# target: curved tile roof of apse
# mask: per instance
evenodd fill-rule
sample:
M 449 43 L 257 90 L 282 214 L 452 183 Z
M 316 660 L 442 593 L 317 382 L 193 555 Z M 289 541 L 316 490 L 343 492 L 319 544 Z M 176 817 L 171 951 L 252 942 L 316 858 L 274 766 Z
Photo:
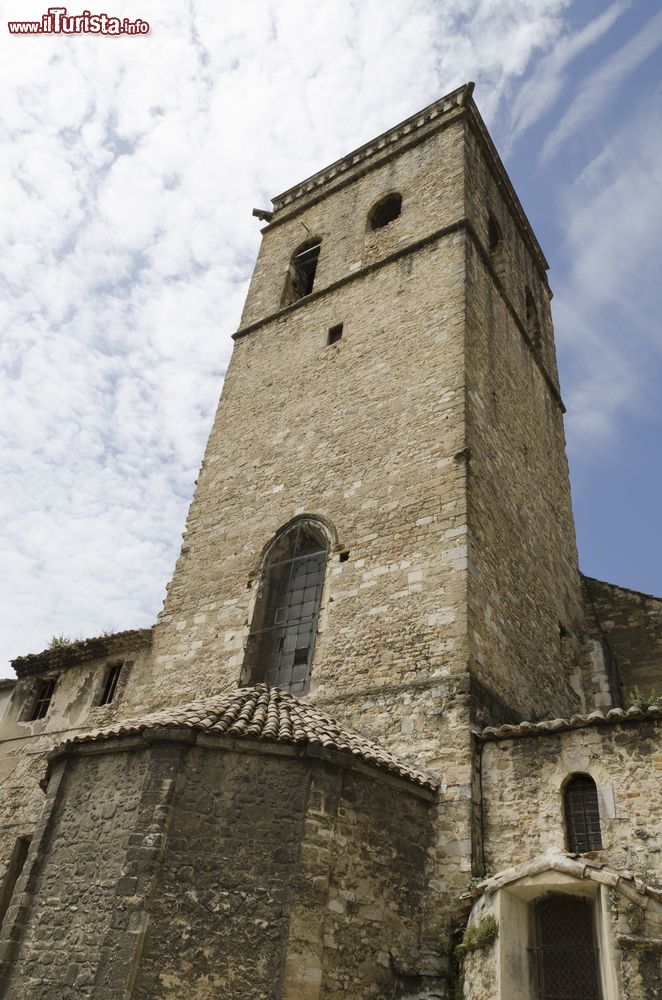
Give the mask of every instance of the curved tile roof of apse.
M 176 729 L 233 738 L 288 744 L 305 748 L 317 748 L 348 754 L 371 766 L 432 792 L 437 790 L 438 784 L 429 776 L 415 769 L 372 741 L 346 728 L 314 706 L 278 689 L 257 685 L 240 688 L 201 700 L 156 712 L 141 718 L 118 722 L 108 727 L 71 738 L 58 746 L 48 755 L 51 760 L 76 744 L 99 742 L 129 736 L 138 736 L 155 730 Z

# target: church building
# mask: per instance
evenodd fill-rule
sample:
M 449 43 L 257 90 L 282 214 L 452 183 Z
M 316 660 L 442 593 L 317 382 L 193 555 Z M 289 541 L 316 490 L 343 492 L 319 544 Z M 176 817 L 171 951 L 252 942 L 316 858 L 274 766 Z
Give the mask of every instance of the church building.
M 14 660 L 16 680 L 0 681 L 0 997 L 6 1000 L 604 1000 L 662 999 L 662 697 L 662 600 L 581 575 L 578 565 L 545 257 L 473 100 L 468 83 L 254 211 L 263 224 L 261 246 L 164 608 L 153 628 L 87 639 Z

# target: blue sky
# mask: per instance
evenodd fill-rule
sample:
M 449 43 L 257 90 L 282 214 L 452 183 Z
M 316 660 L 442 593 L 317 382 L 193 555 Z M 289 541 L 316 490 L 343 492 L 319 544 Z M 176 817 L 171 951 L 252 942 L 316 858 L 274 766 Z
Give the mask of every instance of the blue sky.
M 256 0 L 224 6 L 213 0 L 136 0 L 100 5 L 107 13 L 150 21 L 150 35 L 116 39 L 85 36 L 15 38 L 5 31 L 7 19 L 41 17 L 48 4 L 31 0 L 0 0 L 0 130 L 0 372 L 2 383 L 0 530 L 1 576 L 0 661 L 44 647 L 53 634 L 85 636 L 154 622 L 177 554 L 187 509 L 260 238 L 251 209 L 464 82 L 476 81 L 475 96 L 552 268 L 550 272 L 581 565 L 590 574 L 640 590 L 662 594 L 662 555 L 659 531 L 662 344 L 659 263 L 662 253 L 662 10 L 650 0 L 360 0 Z

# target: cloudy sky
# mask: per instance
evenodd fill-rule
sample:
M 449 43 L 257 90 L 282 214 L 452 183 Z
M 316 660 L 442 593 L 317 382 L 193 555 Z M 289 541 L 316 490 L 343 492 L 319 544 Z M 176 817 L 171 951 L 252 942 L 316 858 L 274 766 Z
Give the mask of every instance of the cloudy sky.
M 476 81 L 476 97 L 551 265 L 556 327 L 581 560 L 584 572 L 640 590 L 662 593 L 662 555 L 659 530 L 662 355 L 659 270 L 662 257 L 662 13 L 656 0 L 277 0 L 158 0 L 103 0 L 106 13 L 148 20 L 152 31 L 142 37 L 9 36 L 6 20 L 41 18 L 47 2 L 0 0 L 0 281 L 1 461 L 0 520 L 0 661 L 44 648 L 54 633 L 80 637 L 154 622 L 177 554 L 187 509 L 260 239 L 251 209 L 469 79 Z

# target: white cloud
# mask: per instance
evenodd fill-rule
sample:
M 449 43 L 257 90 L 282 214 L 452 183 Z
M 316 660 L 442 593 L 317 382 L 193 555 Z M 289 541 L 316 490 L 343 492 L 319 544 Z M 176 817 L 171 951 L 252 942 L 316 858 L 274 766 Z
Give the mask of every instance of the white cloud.
M 204 0 L 185 5 L 172 0 L 116 0 L 106 10 L 151 21 L 149 36 L 113 39 L 87 36 L 21 38 L 0 34 L 0 77 L 4 113 L 0 160 L 0 248 L 2 295 L 0 350 L 6 397 L 0 447 L 4 486 L 0 512 L 3 622 L 0 655 L 8 657 L 42 648 L 53 633 L 84 634 L 148 624 L 155 618 L 176 554 L 186 508 L 217 398 L 259 238 L 251 208 L 471 77 L 478 82 L 477 97 L 489 120 L 514 82 L 563 35 L 568 0 L 322 0 L 266 0 L 230 5 Z M 0 19 L 39 17 L 46 7 L 42 0 L 4 0 Z
M 569 189 L 562 207 L 562 229 L 568 234 L 561 255 L 566 260 L 565 276 L 557 286 L 554 304 L 557 337 L 567 359 L 566 400 L 568 407 L 567 425 L 573 452 L 600 445 L 613 449 L 618 442 L 619 426 L 627 415 L 642 415 L 658 404 L 659 380 L 662 375 L 662 344 L 659 337 L 659 316 L 662 309 L 659 281 L 659 236 L 662 229 L 662 180 L 658 166 L 662 158 L 662 92 L 653 93 L 628 123 L 615 128 L 609 144 L 586 166 Z
M 576 58 L 608 32 L 624 12 L 631 6 L 632 0 L 616 0 L 578 32 L 567 31 L 555 44 L 549 54 L 540 61 L 526 86 L 513 101 L 510 114 L 512 129 L 509 139 L 510 146 L 524 132 L 551 109 L 567 84 L 567 68 Z
M 548 161 L 573 134 L 611 100 L 614 94 L 627 78 L 631 74 L 662 45 L 662 10 L 651 17 L 635 36 L 631 38 L 595 72 L 583 83 L 578 93 L 561 119 L 551 132 L 543 146 L 541 156 L 543 162 Z

